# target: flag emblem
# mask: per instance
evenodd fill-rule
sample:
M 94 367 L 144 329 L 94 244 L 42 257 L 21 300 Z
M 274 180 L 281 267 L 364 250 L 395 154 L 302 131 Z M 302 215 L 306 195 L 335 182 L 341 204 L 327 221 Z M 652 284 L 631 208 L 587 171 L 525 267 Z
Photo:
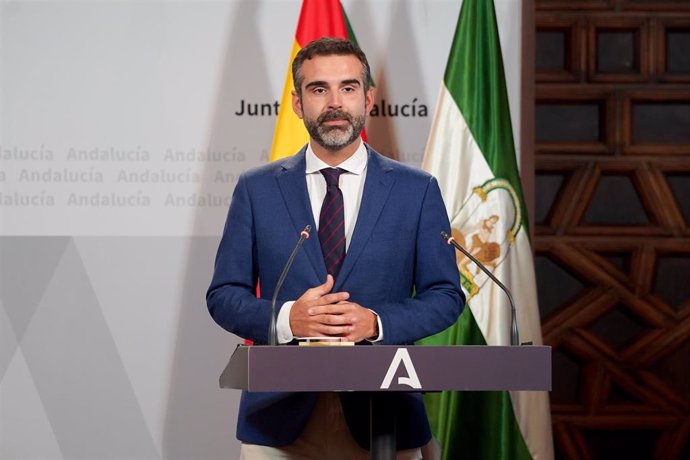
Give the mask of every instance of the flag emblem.
M 452 237 L 493 273 L 506 258 L 522 225 L 521 209 L 518 195 L 507 180 L 496 178 L 474 188 L 455 216 L 451 217 Z M 468 294 L 468 300 L 478 294 L 481 288 L 489 279 L 487 275 L 467 257 L 458 251 L 456 252 L 457 264 L 460 271 L 462 285 Z

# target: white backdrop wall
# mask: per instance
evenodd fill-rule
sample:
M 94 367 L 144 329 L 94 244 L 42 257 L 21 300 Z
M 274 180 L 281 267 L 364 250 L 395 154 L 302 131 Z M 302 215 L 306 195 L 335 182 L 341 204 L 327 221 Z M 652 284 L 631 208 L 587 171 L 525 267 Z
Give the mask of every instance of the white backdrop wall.
M 204 298 L 232 190 L 240 172 L 267 161 L 275 119 L 274 106 L 281 93 L 300 7 L 299 0 L 145 1 L 110 0 L 0 1 L 0 459 L 236 459 L 239 445 L 234 437 L 239 392 L 218 389 L 217 378 L 239 338 L 220 330 L 207 315 Z M 421 161 L 461 2 L 448 0 L 343 0 L 360 45 L 367 52 L 376 80 L 378 115 L 368 121 L 369 143 L 384 153 L 417 167 Z M 515 132 L 519 134 L 520 0 L 496 0 Z M 397 107 L 398 116 L 382 116 L 383 105 Z

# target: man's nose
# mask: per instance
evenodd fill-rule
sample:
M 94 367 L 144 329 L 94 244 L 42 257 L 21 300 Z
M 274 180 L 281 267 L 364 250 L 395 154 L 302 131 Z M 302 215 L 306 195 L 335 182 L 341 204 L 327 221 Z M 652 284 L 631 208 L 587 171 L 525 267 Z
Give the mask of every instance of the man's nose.
M 329 98 L 328 102 L 329 104 L 329 108 L 336 109 L 336 108 L 340 108 L 342 105 L 342 100 L 341 95 L 339 91 L 331 91 L 329 94 Z

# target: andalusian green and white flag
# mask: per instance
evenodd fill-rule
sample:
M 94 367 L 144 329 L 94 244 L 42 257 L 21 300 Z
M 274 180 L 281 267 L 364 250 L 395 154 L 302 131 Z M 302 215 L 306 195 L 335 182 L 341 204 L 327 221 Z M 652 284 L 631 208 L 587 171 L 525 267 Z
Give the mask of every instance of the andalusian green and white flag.
M 454 238 L 487 266 L 512 292 L 516 305 L 521 342 L 530 341 L 537 345 L 542 343 L 533 262 L 524 203 L 516 160 L 506 87 L 493 0 L 465 0 L 462 6 L 422 166 L 437 177 L 446 204 Z M 547 392 L 445 392 L 426 395 L 429 416 L 435 436 L 442 445 L 444 459 L 553 459 L 553 447 L 548 396 Z M 510 345 L 510 307 L 506 295 L 468 259 L 458 253 L 457 259 L 463 286 L 468 294 L 468 306 L 456 324 L 447 330 L 422 342 L 435 345 L 470 344 Z

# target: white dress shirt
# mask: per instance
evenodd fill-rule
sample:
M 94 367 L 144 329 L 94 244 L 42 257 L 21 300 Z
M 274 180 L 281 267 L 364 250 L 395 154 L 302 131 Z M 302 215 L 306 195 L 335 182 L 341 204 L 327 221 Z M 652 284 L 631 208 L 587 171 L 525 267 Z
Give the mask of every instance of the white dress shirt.
M 344 227 L 347 251 L 352 237 L 360 207 L 366 175 L 368 155 L 364 142 L 360 139 L 360 144 L 353 155 L 335 167 L 341 168 L 347 171 L 340 175 L 339 186 L 343 194 L 344 214 Z M 319 170 L 334 167 L 327 164 L 317 157 L 309 144 L 306 149 L 305 155 L 306 163 L 306 176 L 307 188 L 313 215 L 318 230 L 320 212 L 327 189 L 325 179 Z M 278 343 L 287 343 L 293 340 L 294 336 L 289 323 L 289 316 L 294 300 L 284 303 L 279 313 L 277 323 Z M 380 319 L 377 314 L 379 330 L 379 335 L 374 342 L 382 340 L 383 334 Z
M 335 167 L 347 170 L 340 175 L 339 186 L 343 194 L 344 224 L 346 251 L 349 247 L 360 206 L 365 181 L 367 164 L 367 151 L 364 143 L 360 141 L 360 145 L 353 155 Z M 309 145 L 306 151 L 306 177 L 308 193 L 314 219 L 318 229 L 320 212 L 327 190 L 326 182 L 320 171 L 325 168 L 333 168 L 316 156 Z

